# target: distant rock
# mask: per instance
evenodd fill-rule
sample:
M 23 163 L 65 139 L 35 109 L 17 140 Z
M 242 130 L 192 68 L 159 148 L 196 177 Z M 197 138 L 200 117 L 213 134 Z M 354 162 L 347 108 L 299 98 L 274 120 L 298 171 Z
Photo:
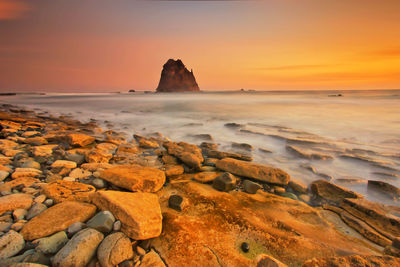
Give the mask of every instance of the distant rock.
M 176 60 L 170 59 L 164 64 L 159 84 L 156 90 L 158 92 L 189 92 L 200 91 L 199 87 L 196 81 L 192 71 L 188 70 L 180 59 Z

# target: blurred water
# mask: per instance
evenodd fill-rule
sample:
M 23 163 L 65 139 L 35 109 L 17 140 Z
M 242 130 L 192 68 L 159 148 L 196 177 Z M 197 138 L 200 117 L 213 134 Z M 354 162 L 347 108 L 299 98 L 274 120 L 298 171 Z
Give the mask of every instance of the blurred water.
M 285 170 L 295 179 L 309 183 L 316 179 L 321 179 L 321 174 L 329 175 L 334 179 L 348 176 L 369 179 L 384 180 L 400 187 L 400 160 L 400 90 L 395 90 L 387 91 L 345 91 L 342 97 L 328 97 L 333 92 L 261 92 L 229 93 L 223 92 L 187 94 L 68 94 L 24 95 L 1 97 L 0 102 L 22 105 L 28 108 L 38 108 L 59 115 L 70 115 L 84 121 L 92 118 L 99 120 L 104 129 L 110 120 L 113 128 L 130 133 L 147 134 L 159 132 L 175 141 L 184 141 L 199 144 L 203 141 L 192 136 L 196 134 L 210 134 L 215 142 L 220 144 L 222 150 L 233 150 L 231 142 L 246 143 L 255 147 L 251 153 L 255 161 L 276 166 Z M 309 153 L 316 152 L 332 156 L 332 160 L 316 160 L 298 157 L 285 148 L 288 143 Z M 366 184 L 348 185 L 348 187 L 366 195 Z M 227 128 L 224 124 L 233 122 L 243 125 L 238 128 Z M 311 165 L 317 173 L 310 172 L 304 165 Z M 352 159 L 342 155 L 349 153 L 357 157 Z M 269 149 L 272 153 L 261 152 L 259 148 Z M 301 139 L 311 140 L 313 144 L 305 143 Z

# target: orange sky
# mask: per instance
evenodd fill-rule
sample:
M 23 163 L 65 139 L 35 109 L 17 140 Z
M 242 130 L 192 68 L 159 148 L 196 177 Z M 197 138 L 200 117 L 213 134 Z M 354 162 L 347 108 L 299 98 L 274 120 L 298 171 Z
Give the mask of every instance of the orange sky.
M 400 0 L 350 0 L 346 1 L 320 0 L 246 1 L 141 1 L 103 0 L 89 1 L 67 0 L 63 1 L 43 0 L 34 1 L 10 0 L 0 0 L 0 91 L 99 91 L 154 90 L 157 86 L 162 66 L 170 58 L 181 58 L 189 69 L 193 68 L 198 84 L 202 90 L 237 90 L 241 88 L 263 90 L 342 89 L 379 89 L 400 88 Z

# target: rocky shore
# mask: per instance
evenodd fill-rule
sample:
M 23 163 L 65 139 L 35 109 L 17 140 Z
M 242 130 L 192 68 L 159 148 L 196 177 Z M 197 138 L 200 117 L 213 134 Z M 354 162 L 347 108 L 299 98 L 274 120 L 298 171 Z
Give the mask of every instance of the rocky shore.
M 323 179 L 314 182 L 308 187 L 278 168 L 254 163 L 249 156 L 217 150 L 219 145 L 205 141 L 199 146 L 182 142 L 173 142 L 158 132 L 150 136 L 128 135 L 111 130 L 103 130 L 94 121 L 83 123 L 68 117 L 56 117 L 8 105 L 1 105 L 0 113 L 0 266 L 180 266 L 400 266 L 400 208 L 366 200 L 363 196 Z M 398 188 L 371 182 L 368 186 L 380 188 L 392 199 L 400 196 Z M 318 154 L 305 154 L 293 145 L 287 148 L 293 153 L 320 159 L 326 156 Z

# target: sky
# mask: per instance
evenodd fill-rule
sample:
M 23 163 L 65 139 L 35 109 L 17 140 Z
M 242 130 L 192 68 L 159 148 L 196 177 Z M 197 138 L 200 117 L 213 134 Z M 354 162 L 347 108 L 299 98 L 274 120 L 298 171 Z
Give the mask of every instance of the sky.
M 189 70 L 193 70 L 201 90 L 238 90 L 242 88 L 258 90 L 335 90 L 358 89 L 400 89 L 400 0 L 348 0 L 344 1 L 330 0 L 200 1 L 63 0 L 0 0 L 0 92 L 42 91 L 69 92 L 107 92 L 135 90 L 155 90 L 158 84 L 163 64 L 170 58 L 182 60 Z

